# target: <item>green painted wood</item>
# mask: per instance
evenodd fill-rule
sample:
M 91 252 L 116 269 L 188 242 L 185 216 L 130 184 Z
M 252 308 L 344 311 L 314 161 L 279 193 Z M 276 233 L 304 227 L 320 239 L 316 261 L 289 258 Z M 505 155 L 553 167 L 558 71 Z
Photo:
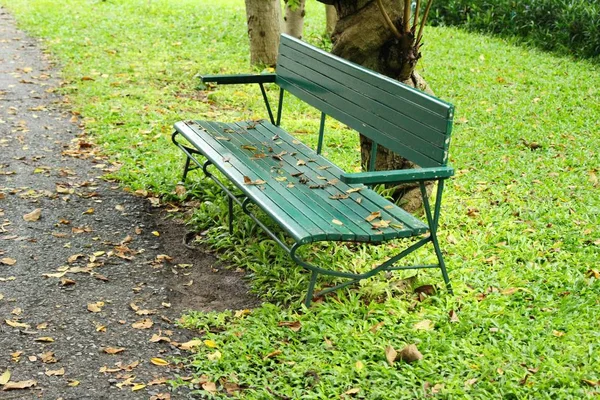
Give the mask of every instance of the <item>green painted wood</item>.
M 328 78 L 325 82 L 333 81 L 342 87 L 349 94 L 348 99 L 366 107 L 371 112 L 378 115 L 392 123 L 398 123 L 400 129 L 405 129 L 410 132 L 415 131 L 420 131 L 425 139 L 438 146 L 443 147 L 447 134 L 447 117 L 436 114 L 427 109 L 408 101 L 403 97 L 392 94 L 336 68 L 329 63 L 335 64 L 336 59 L 329 57 L 322 59 L 311 59 L 305 54 L 292 48 L 285 48 L 285 52 L 279 57 L 285 57 L 278 62 L 282 63 L 285 59 L 298 62 Z M 338 91 L 334 87 L 330 90 Z
M 209 160 L 232 182 L 243 182 L 243 175 L 249 176 L 253 171 L 248 169 L 246 165 L 236 159 L 233 154 L 203 128 L 194 121 L 183 121 L 175 124 L 175 129 L 182 135 Z M 243 185 L 235 185 L 249 198 L 260 198 L 262 204 L 266 207 L 265 212 L 272 218 L 296 241 L 300 243 L 307 243 L 316 240 L 328 240 L 327 235 L 308 218 L 302 219 L 302 215 L 295 215 L 291 216 L 279 207 L 277 202 L 264 195 L 258 186 Z M 231 159 L 229 163 L 222 161 L 227 158 Z
M 349 119 L 345 122 L 357 121 L 359 123 L 351 127 L 361 132 L 382 145 L 393 150 L 400 148 L 403 152 L 405 147 L 409 147 L 414 151 L 432 159 L 441 161 L 445 149 L 429 141 L 428 134 L 435 135 L 444 146 L 445 137 L 437 132 L 432 132 L 430 128 L 421 126 L 419 130 L 411 131 L 401 125 L 409 119 L 403 117 L 395 119 L 395 123 L 388 122 L 395 116 L 386 114 L 386 108 L 376 101 L 367 98 L 335 81 L 331 77 L 323 75 L 300 63 L 280 56 L 278 65 L 287 68 L 279 73 L 284 80 L 291 80 L 301 85 L 302 80 L 311 81 L 310 92 L 310 97 L 317 98 L 348 115 Z M 370 134 L 365 125 L 369 126 L 374 132 Z M 304 98 L 303 100 L 310 102 L 310 99 Z
M 240 134 L 241 130 L 232 125 L 208 121 L 197 121 L 201 126 L 210 131 L 217 137 L 231 137 L 229 141 L 216 139 L 219 145 L 227 149 L 229 156 L 225 156 L 227 161 L 217 161 L 224 169 L 228 163 L 242 163 L 251 175 L 245 175 L 253 180 L 260 179 L 266 182 L 260 186 L 244 185 L 243 175 L 231 180 L 241 189 L 250 186 L 259 190 L 248 196 L 266 212 L 270 214 L 273 203 L 289 215 L 284 223 L 302 226 L 307 223 L 316 226 L 317 232 L 312 235 L 311 240 L 351 241 L 358 240 L 357 235 L 346 225 L 337 225 L 321 213 L 314 203 L 307 205 L 294 196 L 290 196 L 289 189 L 286 190 L 285 186 L 272 178 L 270 170 L 261 168 L 257 161 L 251 159 L 256 152 L 242 149 L 241 145 L 246 144 L 257 147 L 257 150 L 266 153 L 266 147 L 261 147 L 253 140 L 247 140 L 241 143 L 233 138 L 248 138 L 247 133 Z M 280 219 L 274 218 L 281 223 Z
M 308 57 L 318 59 L 335 67 L 345 73 L 386 91 L 395 96 L 404 98 L 408 101 L 414 104 L 419 105 L 428 110 L 445 118 L 453 116 L 449 113 L 454 106 L 449 103 L 416 89 L 403 84 L 391 78 L 334 55 L 300 40 L 282 33 L 280 43 L 280 53 L 285 53 L 284 47 L 294 48 L 304 53 Z
M 447 162 L 453 107 L 449 104 L 398 82 L 341 59 L 307 44 L 284 35 L 282 39 L 277 70 L 277 84 L 291 93 L 363 134 L 380 144 L 400 154 L 421 166 L 428 167 L 443 165 Z
M 341 205 L 332 208 L 331 201 L 324 189 L 310 188 L 326 182 L 317 180 L 316 174 L 312 173 L 311 167 L 316 166 L 319 161 L 314 151 L 312 155 L 315 162 L 311 162 L 304 158 L 306 164 L 301 166 L 296 165 L 300 157 L 291 155 L 291 151 L 280 157 L 282 161 L 277 161 L 271 156 L 279 153 L 284 149 L 277 144 L 280 140 L 272 140 L 273 133 L 263 128 L 265 124 L 256 124 L 254 129 L 249 129 L 247 135 L 235 135 L 232 139 L 232 143 L 235 139 L 239 145 L 251 142 L 266 143 L 274 150 L 267 157 L 255 160 L 257 167 L 261 167 L 272 174 L 272 179 L 285 177 L 287 180 L 283 182 L 276 181 L 284 192 L 286 192 L 286 197 L 293 196 L 314 212 L 320 215 L 328 226 L 337 226 L 331 221 L 335 219 L 343 223 L 343 227 L 348 229 L 355 237 L 353 238 L 347 237 L 348 240 L 363 241 L 371 241 L 375 239 L 370 225 L 364 224 L 360 214 L 354 212 L 352 208 L 345 205 Z M 299 178 L 291 175 L 300 172 L 304 173 Z M 308 178 L 309 182 L 301 183 L 300 178 Z M 293 188 L 286 187 L 289 183 L 294 184 Z M 239 123 L 235 125 L 242 127 L 246 123 Z
M 342 174 L 340 178 L 344 183 L 358 184 L 360 183 L 365 184 L 400 183 L 415 182 L 420 181 L 445 179 L 454 175 L 454 169 L 450 167 L 435 167 L 431 168 L 425 168 L 385 171 L 375 171 L 359 173 Z
M 204 83 L 231 84 L 238 84 L 261 83 L 274 83 L 276 80 L 276 74 L 272 73 L 267 74 L 248 74 L 226 75 L 210 75 L 200 76 L 201 81 Z
M 361 191 L 353 193 L 344 201 L 350 201 L 355 203 L 358 198 L 362 199 L 360 205 L 365 210 L 360 214 L 364 217 L 374 211 L 381 211 L 383 216 L 386 220 L 390 219 L 398 221 L 407 227 L 406 231 L 393 237 L 403 237 L 410 236 L 428 231 L 428 227 L 420 220 L 396 205 L 380 196 L 378 193 L 361 185 L 351 184 L 337 184 L 332 186 L 329 186 L 325 189 L 332 195 L 345 195 L 347 190 L 356 187 L 364 187 Z M 310 148 L 290 135 L 278 127 L 274 127 L 269 124 L 263 124 L 274 136 L 276 133 L 285 144 L 279 145 L 285 150 L 292 151 L 296 151 L 306 159 L 312 158 L 314 154 L 314 150 Z M 345 172 L 330 161 L 324 158 L 319 159 L 317 164 L 330 166 L 329 168 L 321 170 L 317 168 L 316 172 L 330 180 L 338 179 Z

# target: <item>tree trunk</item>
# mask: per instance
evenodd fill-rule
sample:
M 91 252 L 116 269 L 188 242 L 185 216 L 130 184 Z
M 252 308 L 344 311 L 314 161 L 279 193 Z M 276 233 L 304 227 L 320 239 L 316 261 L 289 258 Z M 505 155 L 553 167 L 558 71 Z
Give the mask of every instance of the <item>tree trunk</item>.
M 334 31 L 338 18 L 337 17 L 337 12 L 334 6 L 330 5 L 326 5 L 326 32 L 330 37 Z
M 251 64 L 273 66 L 276 64 L 279 44 L 279 38 L 281 30 L 281 11 L 280 0 L 245 0 L 247 20 L 248 34 L 250 41 Z
M 285 13 L 284 22 L 285 26 L 284 31 L 288 34 L 299 39 L 302 39 L 305 13 L 305 0 L 284 0 L 285 4 Z
M 386 22 L 376 0 L 318 0 L 323 3 L 335 6 L 339 20 L 332 35 L 333 48 L 332 53 L 339 56 L 429 93 L 434 94 L 426 83 L 414 70 L 420 55 L 418 47 L 414 45 L 415 32 L 405 29 L 403 18 L 404 2 L 399 0 L 382 0 L 383 6 L 398 32 L 402 32 L 402 37 L 397 37 Z M 422 206 L 421 194 L 417 184 L 395 185 L 394 197 L 405 210 L 413 211 Z M 374 169 L 381 170 L 415 168 L 415 164 L 379 145 Z M 362 168 L 369 165 L 371 141 L 360 134 Z M 428 191 L 432 190 L 430 185 Z

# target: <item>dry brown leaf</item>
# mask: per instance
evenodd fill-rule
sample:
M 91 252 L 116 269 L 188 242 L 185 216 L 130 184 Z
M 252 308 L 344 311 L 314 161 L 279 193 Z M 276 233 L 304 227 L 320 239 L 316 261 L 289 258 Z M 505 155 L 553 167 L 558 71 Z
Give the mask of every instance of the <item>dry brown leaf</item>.
M 23 215 L 23 219 L 28 222 L 34 222 L 39 220 L 41 216 L 41 212 L 42 210 L 38 208 L 36 208 L 31 212 L 27 214 Z
M 25 389 L 30 388 L 37 385 L 37 382 L 33 380 L 28 380 L 24 381 L 14 382 L 9 382 L 4 385 L 2 389 L 3 391 L 14 390 Z
M 459 318 L 457 314 L 454 310 L 451 310 L 449 313 L 449 318 L 451 323 L 456 323 L 460 322 Z
M 283 352 L 280 350 L 276 350 L 272 352 L 263 357 L 263 360 L 269 359 L 281 354 Z
M 433 330 L 434 325 L 432 320 L 425 319 L 413 325 L 413 328 L 417 330 L 428 330 L 426 331 Z
M 202 345 L 202 340 L 190 340 L 190 341 L 183 343 L 179 344 L 179 346 L 178 347 L 183 350 L 190 350 L 195 347 Z
M 54 342 L 54 339 L 51 337 L 38 337 L 40 338 L 35 338 L 34 341 L 39 342 L 45 342 L 49 343 Z
M 105 305 L 104 302 L 98 301 L 100 302 L 93 303 L 89 303 L 87 306 L 88 311 L 95 313 L 101 312 L 102 311 L 102 307 Z
M 160 334 L 153 334 L 149 341 L 154 343 L 163 342 L 171 342 L 171 340 L 170 338 L 165 336 L 161 336 Z
M 10 381 L 11 374 L 10 370 L 7 369 L 5 372 L 0 375 L 0 385 L 4 385 Z
M 151 319 L 147 318 L 136 322 L 132 324 L 132 327 L 136 329 L 148 329 L 152 327 L 153 326 L 153 322 Z
M 65 374 L 65 372 L 64 368 L 61 368 L 57 370 L 46 370 L 45 375 L 50 376 L 61 376 Z
M 417 348 L 415 344 L 411 344 L 406 346 L 401 350 L 399 354 L 399 358 L 408 363 L 411 363 L 415 361 L 422 360 L 423 356 Z
M 40 357 L 42 362 L 47 364 L 56 363 L 57 361 L 58 360 L 54 357 L 54 353 L 50 351 L 40 354 Z
M 337 225 L 338 225 L 342 226 L 343 224 L 342 222 L 336 219 L 333 219 L 332 222 L 333 223 Z
M 279 322 L 278 325 L 280 327 L 286 326 L 287 327 L 291 330 L 295 332 L 297 332 L 301 329 L 301 325 L 300 321 L 295 321 L 291 322 L 285 321 L 281 321 L 283 322 Z
M 379 211 L 374 211 L 376 212 L 371 212 L 370 215 L 365 218 L 366 221 L 369 222 L 373 221 L 374 219 L 382 217 L 381 216 L 381 212 Z
M 79 385 L 80 383 L 80 381 L 76 380 L 69 380 L 67 384 L 70 387 L 75 387 Z
M 115 354 L 120 353 L 126 350 L 125 348 L 121 348 L 105 347 L 107 348 L 103 348 L 103 351 L 108 354 Z
M 66 286 L 68 286 L 76 284 L 76 281 L 75 281 L 71 279 L 66 278 L 62 277 L 64 278 L 61 278 L 61 285 Z
M 508 288 L 501 291 L 501 294 L 506 295 L 511 295 L 515 293 L 520 290 L 520 288 L 510 287 L 512 288 Z
M 11 257 L 8 257 L 0 259 L 0 264 L 2 264 L 10 266 L 11 266 L 17 263 L 16 259 L 10 258 Z
M 73 263 L 79 259 L 80 258 L 85 257 L 85 255 L 81 253 L 77 253 L 79 254 L 76 254 L 69 256 L 67 261 L 68 261 L 69 264 Z
M 5 320 L 6 324 L 12 327 L 19 328 L 29 329 L 30 325 L 16 321 L 10 320 Z
M 348 390 L 344 393 L 347 395 L 352 395 L 356 394 L 360 392 L 360 388 L 352 388 Z
M 396 359 L 398 353 L 397 352 L 391 345 L 387 345 L 385 349 L 385 353 L 386 359 L 391 366 L 393 366 Z
M 212 393 L 213 394 L 217 392 L 216 384 L 213 382 L 206 382 L 202 384 L 202 388 L 210 393 Z

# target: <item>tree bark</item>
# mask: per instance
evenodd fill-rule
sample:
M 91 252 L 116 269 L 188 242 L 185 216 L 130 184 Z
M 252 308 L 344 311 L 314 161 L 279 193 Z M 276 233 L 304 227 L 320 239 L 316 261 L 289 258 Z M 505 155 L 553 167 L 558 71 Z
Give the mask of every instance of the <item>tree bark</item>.
M 248 34 L 250 43 L 251 64 L 273 66 L 276 64 L 279 44 L 279 38 L 281 30 L 281 11 L 280 0 L 245 0 L 246 8 Z
M 288 34 L 299 39 L 302 39 L 305 13 L 305 0 L 297 0 L 293 2 L 289 0 L 284 0 L 285 4 L 285 9 L 284 24 L 285 28 L 284 31 Z
M 338 18 L 337 16 L 337 12 L 334 6 L 330 5 L 326 5 L 326 32 L 330 37 L 334 31 Z
M 414 44 L 414 31 L 406 32 L 403 19 L 404 2 L 399 0 L 382 0 L 384 8 L 397 30 L 404 33 L 399 39 L 387 24 L 376 0 L 318 0 L 323 3 L 335 6 L 339 20 L 332 35 L 333 48 L 331 53 L 429 93 L 434 94 L 426 83 L 414 70 L 420 54 Z M 402 207 L 409 211 L 414 211 L 423 205 L 418 185 L 413 184 L 395 185 L 394 196 Z M 375 166 L 375 170 L 384 170 L 414 168 L 415 164 L 394 153 L 382 146 L 378 146 Z M 360 134 L 362 168 L 369 165 L 371 141 Z M 430 184 L 428 191 L 432 190 Z

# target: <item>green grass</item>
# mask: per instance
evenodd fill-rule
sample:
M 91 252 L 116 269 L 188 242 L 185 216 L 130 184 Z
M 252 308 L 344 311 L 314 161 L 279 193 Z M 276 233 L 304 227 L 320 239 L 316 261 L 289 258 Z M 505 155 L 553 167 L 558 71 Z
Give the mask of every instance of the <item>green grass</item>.
M 252 290 L 270 302 L 246 315 L 189 313 L 181 323 L 204 330 L 218 348 L 201 348 L 191 362 L 197 372 L 222 386 L 233 381 L 245 389 L 236 393 L 240 398 L 327 398 L 414 399 L 434 393 L 441 398 L 577 399 L 595 396 L 599 389 L 583 382 L 600 380 L 600 325 L 598 318 L 600 283 L 587 273 L 598 268 L 600 208 L 598 180 L 600 161 L 600 67 L 588 62 L 570 60 L 453 29 L 431 28 L 426 31 L 426 45 L 420 69 L 439 97 L 454 103 L 458 109 L 450 159 L 458 172 L 446 188 L 440 235 L 457 296 L 441 292 L 420 302 L 400 289 L 401 278 L 377 277 L 304 310 L 300 305 L 308 275 L 291 264 L 275 244 L 244 218 L 237 219 L 234 236 L 226 235 L 226 205 L 216 186 L 194 174 L 188 192 L 202 201 L 190 221 L 196 229 L 208 229 L 207 243 L 219 250 L 220 258 L 250 270 Z M 172 200 L 183 159 L 169 138 L 173 122 L 190 118 L 233 120 L 265 115 L 257 88 L 223 87 L 209 93 L 197 91 L 195 73 L 250 72 L 243 3 L 230 0 L 211 2 L 204 0 L 120 0 L 96 1 L 0 0 L 30 33 L 45 39 L 45 46 L 62 67 L 65 92 L 74 110 L 84 117 L 87 133 L 123 166 L 114 176 L 130 189 L 146 189 Z M 342 264 L 361 271 L 389 253 L 399 242 L 383 248 L 326 245 L 313 255 L 319 262 Z M 332 121 L 328 127 L 327 154 L 344 168 L 356 169 L 358 157 L 356 136 Z M 315 144 L 318 113 L 294 101 L 287 106 L 285 126 L 308 143 Z M 399 348 L 415 342 L 425 358 L 413 364 L 385 362 L 385 346 Z M 322 13 L 316 3 L 308 8 L 307 39 L 321 45 Z M 416 284 L 441 282 L 438 271 L 420 272 Z M 415 324 L 426 319 L 433 322 L 432 330 L 415 329 Z M 299 321 L 297 332 L 279 323 Z M 455 310 L 460 322 L 450 322 L 449 312 Z M 415 258 L 426 259 L 431 255 L 421 251 Z M 361 389 L 356 395 L 343 394 L 353 388 Z

